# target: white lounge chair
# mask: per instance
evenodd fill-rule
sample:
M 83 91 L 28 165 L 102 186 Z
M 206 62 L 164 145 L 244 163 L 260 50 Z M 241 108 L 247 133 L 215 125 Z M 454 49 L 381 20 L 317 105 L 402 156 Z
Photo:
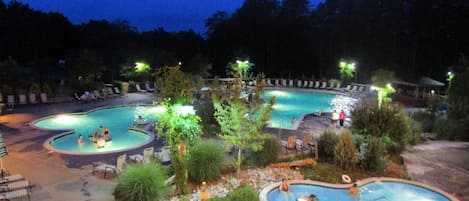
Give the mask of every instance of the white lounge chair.
M 19 104 L 27 104 L 26 99 L 26 95 L 24 94 L 20 94 L 19 97 Z
M 287 83 L 285 79 L 280 80 L 282 81 L 282 87 L 287 87 Z
M 321 89 L 325 89 L 327 85 L 327 82 L 322 82 L 322 85 L 320 87 Z
M 119 94 L 115 94 L 112 88 L 113 87 L 106 87 L 107 93 L 108 96 L 111 97 L 117 97 L 118 95 Z
M 329 90 L 333 90 L 331 89 L 335 88 L 335 83 L 331 82 L 330 83 L 329 87 L 326 88 Z
M 137 82 L 135 85 L 138 92 L 146 93 L 148 91 L 146 90 L 141 89 L 140 85 L 138 83 Z
M 303 81 L 299 80 L 297 82 L 297 87 L 300 88 L 302 87 L 302 82 Z
M 115 94 L 121 95 L 121 93 L 118 87 L 114 87 L 114 90 Z
M 313 88 L 314 84 L 314 81 L 309 81 L 308 89 L 309 88 Z
M 151 87 L 149 83 L 147 83 L 149 82 L 145 83 L 145 90 L 149 92 L 154 92 L 155 90 L 155 89 Z
M 291 89 L 293 86 L 293 80 L 289 80 L 289 83 L 288 85 Z
M 364 87 L 363 86 L 359 86 L 357 92 L 363 92 Z
M 41 93 L 40 95 L 41 103 L 47 103 L 48 102 L 47 95 L 46 93 Z
M 271 80 L 269 79 L 267 79 L 267 86 L 271 87 L 275 86 L 271 83 Z
M 145 163 L 149 163 L 152 156 L 154 156 L 154 148 L 152 147 L 147 147 L 149 148 L 145 148 L 143 152 L 143 162 Z
M 3 193 L 0 194 L 0 200 L 5 200 L 9 201 L 12 200 L 16 200 L 18 198 L 22 198 L 27 197 L 28 201 L 30 200 L 30 195 L 28 190 L 26 189 L 21 189 L 17 190 Z
M 92 95 L 89 91 L 85 91 L 84 94 L 87 100 L 96 100 L 97 98 L 93 93 Z
M 14 107 L 14 96 L 12 95 L 8 95 L 7 98 L 7 102 L 6 111 L 11 112 L 13 111 Z
M 307 88 L 308 84 L 308 81 L 306 80 L 303 81 L 303 86 L 301 87 L 306 88 Z
M 357 85 L 353 85 L 350 91 L 351 92 L 356 92 L 357 90 Z
M 315 81 L 315 84 L 313 88 L 319 88 L 320 84 L 320 82 L 319 81 Z
M 97 99 L 104 99 L 103 95 L 102 97 L 98 90 L 93 90 L 93 94 L 96 98 Z
M 12 175 L 6 176 L 1 179 L 0 180 L 0 184 L 11 182 L 18 181 L 18 180 L 22 180 L 25 178 L 21 175 L 19 174 L 16 174 Z
M 275 87 L 280 87 L 281 85 L 280 84 L 280 80 L 276 79 L 275 82 Z
M 351 89 L 351 85 L 347 85 L 345 89 L 343 90 L 347 91 L 350 91 Z
M 334 89 L 335 90 L 339 91 L 341 86 L 341 84 L 339 81 Z
M 169 147 L 162 147 L 160 152 L 156 152 L 154 153 L 155 157 L 161 161 L 162 163 L 166 163 L 170 161 L 170 158 L 171 152 Z
M 150 148 L 145 148 L 143 151 L 143 155 L 141 154 L 137 154 L 129 156 L 128 158 L 133 161 L 137 162 L 141 162 L 146 163 L 150 162 L 151 157 L 154 155 L 154 148 L 152 147 L 148 147 Z
M 31 186 L 28 180 L 20 180 L 18 181 L 6 183 L 0 185 L 0 191 L 2 192 L 11 191 L 19 189 L 25 189 Z
M 119 173 L 123 170 L 124 166 L 126 163 L 126 154 L 124 154 L 117 157 L 116 165 L 104 164 L 99 165 L 94 168 L 93 173 L 93 174 L 97 171 L 104 171 L 104 179 L 106 176 L 106 174 L 108 170 L 110 170 L 114 172 L 114 174 Z
M 29 103 L 32 104 L 37 104 L 38 102 L 36 96 L 36 94 L 32 93 L 28 94 L 29 96 Z

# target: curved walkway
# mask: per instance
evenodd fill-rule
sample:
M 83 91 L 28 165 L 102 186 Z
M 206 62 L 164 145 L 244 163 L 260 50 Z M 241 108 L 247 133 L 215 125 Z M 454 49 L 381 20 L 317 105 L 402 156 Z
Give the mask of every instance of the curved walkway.
M 469 142 L 432 141 L 427 141 L 412 147 L 409 147 L 402 155 L 409 174 L 412 179 L 413 180 L 431 185 L 439 188 L 447 192 L 455 195 L 462 201 L 469 201 Z
M 61 132 L 59 131 L 46 131 L 34 129 L 27 124 L 38 118 L 54 114 L 73 112 L 81 112 L 100 107 L 127 104 L 136 104 L 151 103 L 154 99 L 154 95 L 150 93 L 143 94 L 139 93 L 131 93 L 124 97 L 95 102 L 87 103 L 70 102 L 72 103 L 27 105 L 15 108 L 14 113 L 0 116 L 0 132 L 2 133 L 9 155 L 3 158 L 3 162 L 6 169 L 13 173 L 23 174 L 35 187 L 32 190 L 31 201 L 55 201 L 59 200 L 82 201 L 92 200 L 109 201 L 114 200 L 112 193 L 115 183 L 109 180 L 99 179 L 89 174 L 93 171 L 93 165 L 98 162 L 102 162 L 110 164 L 114 164 L 119 153 L 90 156 L 81 156 L 65 155 L 49 151 L 43 147 L 43 142 L 48 138 Z M 145 147 L 153 146 L 158 149 L 163 144 L 160 140 L 156 140 Z M 125 152 L 129 155 L 138 153 L 142 153 L 143 147 Z

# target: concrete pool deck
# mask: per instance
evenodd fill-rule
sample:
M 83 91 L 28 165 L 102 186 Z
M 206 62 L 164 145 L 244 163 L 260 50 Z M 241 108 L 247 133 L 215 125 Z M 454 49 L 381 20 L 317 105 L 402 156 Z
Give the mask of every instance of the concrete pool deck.
M 408 172 L 410 176 L 413 180 L 437 187 L 457 197 L 462 201 L 469 201 L 469 142 L 432 141 L 427 141 L 412 147 L 408 147 L 402 155 Z

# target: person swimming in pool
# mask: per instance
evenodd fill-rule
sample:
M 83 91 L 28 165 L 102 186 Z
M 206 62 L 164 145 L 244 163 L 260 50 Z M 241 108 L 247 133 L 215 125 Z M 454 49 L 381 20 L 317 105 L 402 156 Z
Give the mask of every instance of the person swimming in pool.
M 82 134 L 79 134 L 78 139 L 77 141 L 78 145 L 84 144 L 83 138 Z
M 303 197 L 296 200 L 298 201 L 319 201 L 315 195 L 313 194 L 309 195 L 311 196 Z
M 350 189 L 348 191 L 350 195 L 355 199 L 353 200 L 359 200 L 360 194 L 359 189 L 357 183 L 354 183 Z
M 284 192 L 285 197 L 285 200 L 289 200 L 289 195 L 294 201 L 294 198 L 292 192 L 290 190 L 290 186 L 287 180 L 286 179 L 282 179 L 282 182 L 280 186 L 279 185 L 279 189 L 283 194 Z

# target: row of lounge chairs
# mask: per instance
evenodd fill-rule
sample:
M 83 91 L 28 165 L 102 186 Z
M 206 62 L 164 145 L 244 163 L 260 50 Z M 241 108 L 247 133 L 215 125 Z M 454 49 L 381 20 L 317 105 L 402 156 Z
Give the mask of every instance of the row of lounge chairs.
M 138 83 L 135 84 L 137 92 L 145 93 L 148 92 L 155 92 L 155 88 L 153 88 L 149 85 L 151 84 L 147 82 L 146 84 L 145 82 L 145 89 L 141 88 L 140 84 Z
M 127 157 L 127 155 L 123 154 L 117 157 L 116 161 L 116 165 L 107 164 L 103 163 L 98 165 L 94 167 L 93 174 L 97 172 L 104 172 L 104 178 L 106 178 L 107 172 L 110 171 L 115 175 L 115 174 L 120 173 L 128 162 L 147 163 L 149 163 L 153 157 L 157 159 L 163 163 L 168 163 L 170 160 L 170 150 L 168 149 L 163 149 L 159 152 L 154 152 L 154 148 L 152 147 L 148 147 L 150 148 L 145 148 L 143 151 L 143 155 L 139 154 L 131 155 Z
M 29 96 L 26 95 L 27 94 L 19 94 L 18 96 L 18 100 L 17 102 L 15 100 L 15 96 L 13 95 L 9 95 L 7 96 L 7 100 L 6 111 L 13 111 L 16 102 L 17 103 L 23 105 L 30 103 L 31 104 L 35 104 L 39 103 L 39 99 L 37 99 L 36 94 L 29 94 Z M 48 102 L 47 95 L 46 93 L 42 93 L 39 95 L 40 99 L 40 103 L 46 103 Z M 28 101 L 28 96 L 29 98 L 29 100 Z
M 334 83 L 336 82 L 323 82 L 317 81 L 301 80 L 297 80 L 295 83 L 295 80 L 277 79 L 273 80 L 274 82 L 273 84 L 271 79 L 267 79 L 267 86 L 272 87 L 287 87 L 294 88 L 292 87 L 301 88 L 306 88 L 323 89 L 336 90 L 340 90 L 341 88 L 341 84 L 340 82 Z
M 118 87 L 106 87 L 102 89 L 101 92 L 98 90 L 93 90 L 92 92 L 86 91 L 81 95 L 79 96 L 76 92 L 75 95 L 75 99 L 78 101 L 92 101 L 105 99 L 109 98 L 118 97 L 122 94 L 121 93 Z
M 21 175 L 20 174 L 16 174 L 14 175 L 6 176 L 0 179 L 0 200 L 10 200 L 22 198 L 27 198 L 29 201 L 30 199 L 31 188 L 35 186 L 33 185 Z
M 288 137 L 287 141 L 281 140 L 280 143 L 285 152 L 288 153 L 288 151 L 295 151 L 295 153 L 301 152 L 302 154 L 305 150 L 309 150 L 313 145 L 313 137 L 310 135 L 304 135 L 302 141 L 301 139 L 297 139 L 297 136 L 296 135 L 292 135 Z
M 364 92 L 369 91 L 372 89 L 370 87 L 366 85 L 358 84 L 353 83 L 344 88 L 341 88 L 341 83 L 339 82 L 322 82 L 318 81 L 302 80 L 296 80 L 276 79 L 267 79 L 267 83 L 266 83 L 268 87 L 284 87 L 295 88 L 293 87 L 300 88 L 320 89 L 327 90 L 333 90 L 349 92 Z

